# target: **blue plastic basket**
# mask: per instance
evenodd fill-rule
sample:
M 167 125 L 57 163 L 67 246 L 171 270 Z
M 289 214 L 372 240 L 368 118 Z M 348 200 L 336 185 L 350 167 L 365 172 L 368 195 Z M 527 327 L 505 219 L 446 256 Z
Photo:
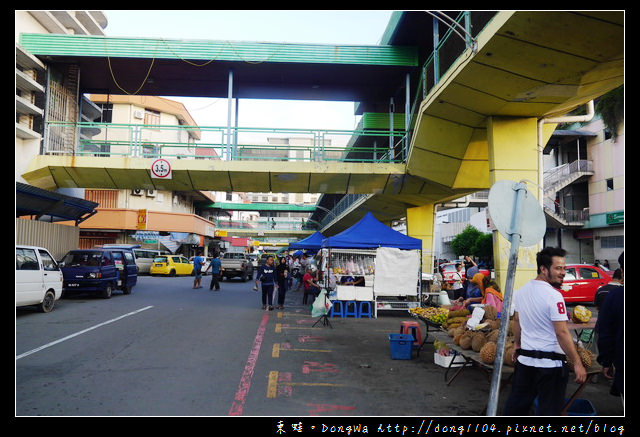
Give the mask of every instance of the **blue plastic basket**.
M 594 406 L 589 400 L 579 398 L 574 400 L 574 401 L 568 410 L 567 413 L 568 416 L 596 416 L 597 412 Z M 538 407 L 538 397 L 534 401 L 534 407 L 537 411 Z M 569 399 L 565 399 L 566 403 Z
M 391 351 L 391 358 L 398 360 L 410 360 L 412 357 L 412 344 L 414 340 L 412 335 L 408 334 L 389 334 L 390 347 Z

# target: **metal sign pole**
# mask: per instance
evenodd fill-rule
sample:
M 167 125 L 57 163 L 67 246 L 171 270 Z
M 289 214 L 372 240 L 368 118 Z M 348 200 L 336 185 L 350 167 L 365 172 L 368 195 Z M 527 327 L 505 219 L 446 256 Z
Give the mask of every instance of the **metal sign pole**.
M 504 297 L 503 298 L 503 307 L 496 351 L 496 355 L 493 366 L 493 371 L 487 413 L 490 416 L 495 416 L 497 409 L 504 353 L 504 347 L 508 331 L 511 300 L 515 277 L 516 268 L 521 237 L 522 211 L 524 200 L 527 195 L 526 185 L 522 183 L 516 183 L 513 188 L 516 192 L 516 197 L 514 205 L 511 222 L 511 229 L 509 233 L 509 240 L 511 245 L 509 259 Z

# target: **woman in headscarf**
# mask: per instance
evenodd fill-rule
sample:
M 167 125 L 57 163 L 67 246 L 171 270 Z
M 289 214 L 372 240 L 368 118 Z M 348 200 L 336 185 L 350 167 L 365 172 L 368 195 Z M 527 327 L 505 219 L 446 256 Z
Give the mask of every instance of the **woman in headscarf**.
M 498 313 L 502 311 L 503 298 L 498 286 L 495 282 L 486 277 L 481 273 L 476 273 L 470 281 L 477 287 L 478 291 L 468 297 L 463 301 L 462 305 L 466 307 L 477 303 L 494 306 Z

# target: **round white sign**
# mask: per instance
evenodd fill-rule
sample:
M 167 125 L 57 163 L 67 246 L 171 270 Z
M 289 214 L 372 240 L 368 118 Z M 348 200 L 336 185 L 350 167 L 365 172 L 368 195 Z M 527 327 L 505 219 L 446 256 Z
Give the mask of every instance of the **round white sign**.
M 152 163 L 151 167 L 151 171 L 152 177 L 159 178 L 166 178 L 170 177 L 171 173 L 171 165 L 167 160 L 163 159 L 157 159 Z

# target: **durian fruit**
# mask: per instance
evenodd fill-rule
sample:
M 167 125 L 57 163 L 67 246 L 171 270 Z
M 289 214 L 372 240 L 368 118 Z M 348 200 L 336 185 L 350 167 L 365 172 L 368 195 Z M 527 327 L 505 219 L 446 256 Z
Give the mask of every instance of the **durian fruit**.
M 573 322 L 578 323 L 588 323 L 591 318 L 592 312 L 585 307 L 581 305 L 577 305 L 574 309 L 572 313 L 572 318 Z
M 484 333 L 480 332 L 473 333 L 471 346 L 473 351 L 478 352 L 479 352 L 482 347 L 487 341 L 487 339 Z
M 472 338 L 472 336 L 467 334 L 463 334 L 459 340 L 459 344 L 461 348 L 466 350 L 471 348 Z
M 485 312 L 484 313 L 484 320 L 496 320 L 497 318 L 497 312 L 496 308 L 490 305 L 485 305 L 483 308 Z
M 497 348 L 496 343 L 492 342 L 486 342 L 484 346 L 480 350 L 479 354 L 482 361 L 486 364 L 492 364 L 495 359 Z
M 496 319 L 497 320 L 488 320 L 487 322 L 490 329 L 493 330 L 499 329 L 500 325 L 500 320 Z
M 514 366 L 514 363 L 512 359 L 514 348 L 514 347 L 513 343 L 506 345 L 503 360 L 504 364 L 510 366 Z
M 461 324 L 466 322 L 468 319 L 469 318 L 462 316 L 458 316 L 460 317 L 450 317 L 447 322 L 451 325 L 457 323 Z
M 491 341 L 497 343 L 499 334 L 499 329 L 494 329 L 486 336 L 488 341 Z
M 462 317 L 470 315 L 470 314 L 469 310 L 465 308 L 465 309 L 456 310 L 452 311 L 449 311 L 449 318 L 460 317 Z
M 460 341 L 461 338 L 463 334 L 461 333 L 457 333 L 456 335 L 455 333 L 453 340 L 456 345 L 459 345 Z
M 589 368 L 591 366 L 593 358 L 593 353 L 590 351 L 584 348 L 580 347 L 578 347 L 578 353 L 580 357 L 582 363 L 585 368 Z
M 457 334 L 464 334 L 465 331 L 465 327 L 464 326 L 461 326 L 454 328 L 454 335 Z

